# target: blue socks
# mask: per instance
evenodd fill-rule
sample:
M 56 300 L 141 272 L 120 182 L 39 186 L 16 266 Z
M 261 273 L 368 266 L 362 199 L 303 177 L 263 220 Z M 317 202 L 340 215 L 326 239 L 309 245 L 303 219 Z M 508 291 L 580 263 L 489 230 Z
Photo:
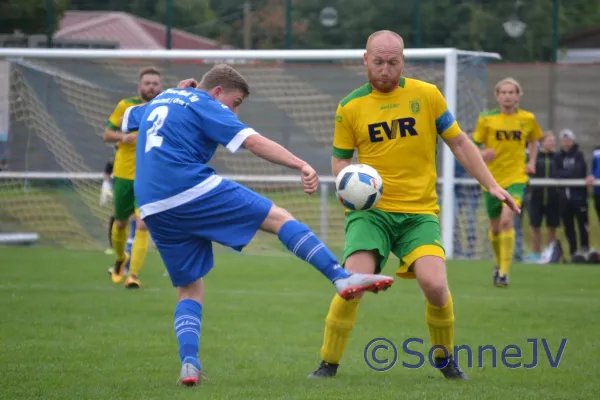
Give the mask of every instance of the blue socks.
M 125 272 L 128 273 L 131 262 L 132 254 L 132 247 L 135 235 L 136 229 L 136 221 L 135 219 L 131 221 L 130 226 L 130 230 L 129 237 L 126 244 L 126 253 L 130 256 L 125 266 Z
M 312 265 L 332 282 L 342 278 L 350 277 L 350 273 L 343 269 L 339 264 L 336 258 L 331 252 L 307 226 L 295 220 L 292 220 L 285 223 L 278 232 L 278 238 L 294 255 Z
M 179 355 L 182 363 L 191 363 L 201 371 L 201 365 L 198 358 L 200 340 L 200 336 L 202 312 L 202 305 L 196 301 L 191 299 L 185 299 L 178 303 L 175 310 L 174 321 L 174 328 L 179 346 Z
M 130 254 L 131 256 L 131 252 L 133 241 L 135 236 L 136 228 L 136 221 L 135 219 L 131 221 L 130 226 L 130 232 L 126 247 L 126 253 Z

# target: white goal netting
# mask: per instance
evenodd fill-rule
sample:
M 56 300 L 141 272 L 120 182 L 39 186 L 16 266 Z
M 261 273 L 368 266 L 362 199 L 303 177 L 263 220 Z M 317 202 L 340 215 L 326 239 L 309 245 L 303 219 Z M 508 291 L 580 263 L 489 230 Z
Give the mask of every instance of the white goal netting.
M 182 79 L 190 77 L 200 78 L 212 65 L 188 60 L 147 59 L 143 60 L 86 58 L 0 57 L 0 177 L 0 232 L 36 232 L 43 242 L 64 247 L 101 249 L 108 245 L 107 224 L 112 211 L 111 206 L 99 206 L 100 183 L 105 163 L 113 156 L 114 148 L 101 140 L 107 119 L 119 99 L 137 94 L 138 71 L 144 67 L 155 66 L 162 72 L 163 88 L 173 87 Z M 285 62 L 259 61 L 250 58 L 237 65 L 251 86 L 251 98 L 240 108 L 240 119 L 310 162 L 325 179 L 329 178 L 333 123 L 337 103 L 353 89 L 365 83 L 367 75 L 360 59 L 352 60 L 289 61 Z M 290 171 L 263 161 L 246 152 L 233 155 L 220 149 L 212 163 L 221 175 L 238 177 L 239 181 L 271 198 L 319 233 L 333 249 L 343 248 L 344 209 L 336 202 L 332 184 L 319 195 L 308 196 L 303 194 L 298 183 L 289 181 Z M 454 248 L 458 256 L 472 258 L 488 258 L 490 254 L 483 200 L 476 185 L 456 185 L 455 200 Z M 486 109 L 487 75 L 487 58 L 476 55 L 459 56 L 454 81 L 457 87 L 456 116 L 463 130 L 472 129 L 480 112 Z M 432 56 L 428 59 L 407 57 L 404 75 L 434 83 L 443 91 L 448 79 L 445 58 Z M 248 251 L 280 251 L 282 247 L 276 238 L 260 234 Z M 442 179 L 442 153 L 440 144 L 440 183 Z

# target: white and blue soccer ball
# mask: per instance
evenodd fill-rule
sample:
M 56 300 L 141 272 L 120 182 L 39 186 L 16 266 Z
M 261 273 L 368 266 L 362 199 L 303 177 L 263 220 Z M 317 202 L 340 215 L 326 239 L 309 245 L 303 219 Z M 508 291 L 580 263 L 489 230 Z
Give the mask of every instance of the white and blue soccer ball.
M 351 164 L 343 169 L 336 178 L 336 194 L 342 205 L 351 210 L 362 211 L 375 207 L 381 199 L 383 192 L 383 181 L 377 170 L 365 164 Z

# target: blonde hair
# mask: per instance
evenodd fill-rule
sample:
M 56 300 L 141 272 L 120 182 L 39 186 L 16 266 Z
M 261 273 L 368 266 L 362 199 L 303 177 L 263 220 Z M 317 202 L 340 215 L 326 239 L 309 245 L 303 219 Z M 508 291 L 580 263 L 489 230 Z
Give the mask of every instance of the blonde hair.
M 548 130 L 543 132 L 543 136 L 540 141 L 542 143 L 544 143 L 547 139 L 551 137 L 555 138 L 555 136 L 552 130 Z
M 495 89 L 495 93 L 497 94 L 501 85 L 508 83 L 514 85 L 517 89 L 518 94 L 522 96 L 523 96 L 524 93 L 521 86 L 518 81 L 511 77 L 508 77 L 501 80 L 496 84 Z

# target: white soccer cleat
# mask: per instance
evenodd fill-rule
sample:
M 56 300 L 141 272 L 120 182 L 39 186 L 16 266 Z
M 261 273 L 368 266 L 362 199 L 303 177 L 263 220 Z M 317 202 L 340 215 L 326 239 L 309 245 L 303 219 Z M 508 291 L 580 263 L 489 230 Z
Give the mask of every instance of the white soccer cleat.
M 354 273 L 347 278 L 338 279 L 334 283 L 339 295 L 346 300 L 350 300 L 365 292 L 371 292 L 376 293 L 387 290 L 393 284 L 394 279 L 391 277 L 381 275 L 367 274 Z
M 206 379 L 202 375 L 200 370 L 190 363 L 184 363 L 182 366 L 178 383 L 179 385 L 188 386 L 195 386 L 199 384 L 201 379 Z

